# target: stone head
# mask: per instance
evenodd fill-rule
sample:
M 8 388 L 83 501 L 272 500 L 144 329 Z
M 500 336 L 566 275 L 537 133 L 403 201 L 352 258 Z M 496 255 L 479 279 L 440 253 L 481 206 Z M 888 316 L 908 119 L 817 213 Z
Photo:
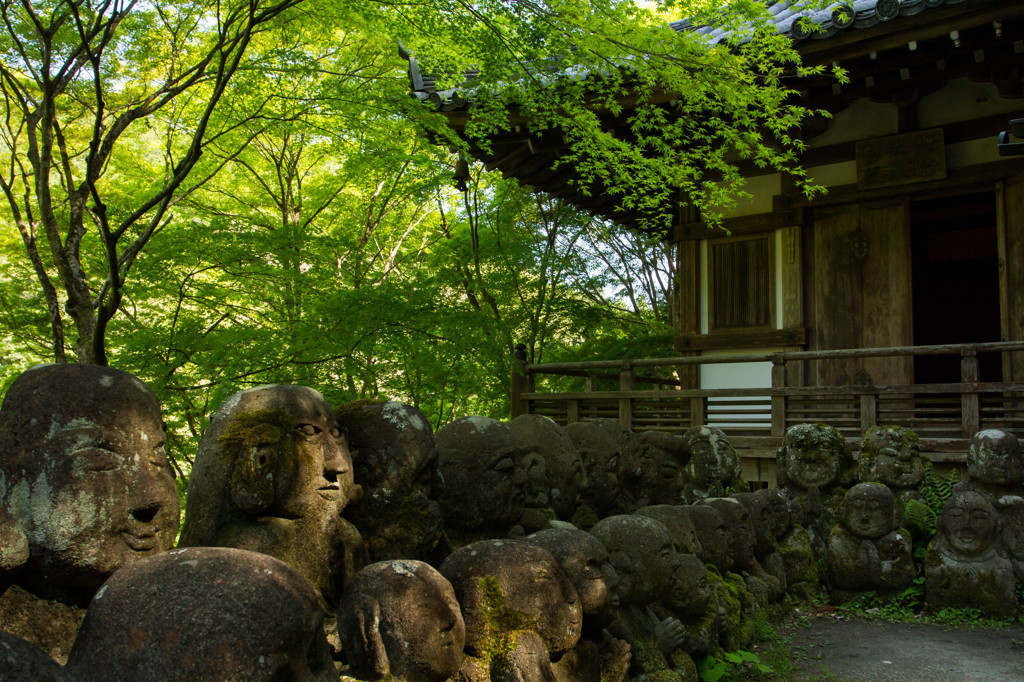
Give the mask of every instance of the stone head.
M 633 513 L 652 518 L 662 523 L 671 534 L 677 550 L 680 554 L 699 554 L 701 548 L 697 532 L 689 515 L 689 507 L 684 505 L 676 505 L 663 504 L 644 507 Z
M 1024 461 L 1017 439 L 1012 433 L 997 429 L 986 429 L 978 432 L 972 437 L 967 460 L 967 469 L 969 480 L 995 486 L 1020 486 L 1024 480 Z
M 842 518 L 843 525 L 854 535 L 863 539 L 874 539 L 881 538 L 896 528 L 896 510 L 894 496 L 888 487 L 882 484 L 873 482 L 856 484 L 846 494 L 843 505 Z
M 798 424 L 789 428 L 778 451 L 778 465 L 782 470 L 783 478 L 798 488 L 807 489 L 815 486 L 823 490 L 839 485 L 842 472 L 851 466 L 852 458 L 841 433 L 833 427 L 825 424 Z
M 433 488 L 439 503 L 445 525 L 466 530 L 481 528 L 510 529 L 523 514 L 525 480 L 521 457 L 511 430 L 505 425 L 491 418 L 472 416 L 458 419 L 441 428 L 435 436 L 438 452 L 438 462 Z
M 697 485 L 704 487 L 719 485 L 725 486 L 741 475 L 741 467 L 739 459 L 723 431 L 717 427 L 699 426 L 687 430 L 684 436 L 689 447 L 691 454 L 687 471 L 690 480 Z
M 903 489 L 916 488 L 924 479 L 925 473 L 920 453 L 918 435 L 911 430 L 898 426 L 873 426 L 866 431 L 861 448 L 861 456 L 858 466 L 858 479 L 862 482 L 876 482 L 881 483 L 893 489 Z
M 490 674 L 487 678 L 490 682 L 556 682 L 557 678 L 550 661 L 550 654 L 547 650 L 543 640 L 535 631 L 520 631 L 515 633 L 513 647 L 506 660 L 497 665 L 492 662 Z
M 0 531 L 6 545 L 0 552 L 0 576 L 27 564 L 26 572 L 41 578 L 40 590 L 89 597 L 115 570 L 143 557 L 172 548 L 179 524 L 179 498 L 165 449 L 165 433 L 157 399 L 141 381 L 123 371 L 94 365 L 64 364 L 37 366 L 18 377 L 8 391 L 0 408 L 0 518 L 5 526 Z
M 465 625 L 451 584 L 436 570 L 423 562 L 408 560 L 392 560 L 372 564 L 359 571 L 346 588 L 342 596 L 338 617 L 339 634 L 352 671 L 359 679 L 384 679 L 414 682 L 443 682 L 456 674 L 462 663 L 465 640 Z
M 938 533 L 955 553 L 967 557 L 975 557 L 983 555 L 993 545 L 1000 531 L 1000 521 L 998 513 L 989 501 L 979 493 L 971 491 L 957 491 L 947 500 L 937 523 Z
M 610 561 L 606 548 L 591 534 L 581 530 L 565 528 L 544 529 L 529 536 L 525 540 L 550 552 L 574 585 L 585 617 L 603 614 L 618 607 L 618 596 L 615 592 L 618 582 L 618 577 Z
M 747 493 L 736 493 L 732 497 L 740 501 L 746 509 L 752 524 L 755 535 L 754 553 L 758 557 L 763 557 L 777 550 L 776 536 L 772 511 L 769 505 L 769 499 L 766 494 L 767 488 L 760 491 Z
M 669 598 L 664 603 L 679 616 L 686 617 L 698 617 L 704 615 L 712 595 L 712 589 L 705 564 L 695 555 L 680 555 L 679 563 L 675 573 L 674 582 Z
M 7 682 L 72 682 L 71 678 L 60 664 L 34 645 L 10 633 L 0 630 L 0 678 Z
M 687 506 L 688 514 L 700 539 L 700 546 L 697 556 L 704 562 L 714 565 L 720 572 L 724 573 L 733 567 L 734 561 L 734 556 L 731 533 L 728 527 L 726 518 L 713 506 L 698 503 Z
M 355 479 L 363 489 L 362 499 L 346 508 L 346 516 L 352 520 L 366 538 L 369 553 L 376 560 L 424 557 L 436 544 L 441 532 L 440 506 L 432 499 L 431 478 L 438 462 L 432 427 L 424 414 L 416 407 L 395 401 L 377 402 L 361 401 L 337 407 L 335 412 L 339 425 L 348 435 Z
M 590 531 L 608 550 L 611 561 L 620 580 L 618 589 L 621 604 L 642 607 L 665 598 L 669 595 L 678 558 L 671 535 L 665 527 L 653 518 L 635 515 L 616 515 L 600 520 Z
M 591 504 L 600 516 L 616 508 L 620 489 L 621 446 L 600 424 L 590 421 L 569 423 L 564 429 L 570 438 L 583 463 L 589 484 L 583 495 L 583 499 Z
M 277 680 L 338 680 L 323 629 L 323 615 L 314 589 L 297 570 L 267 555 L 232 548 L 191 548 L 174 550 L 138 561 L 112 575 L 93 599 L 68 660 L 67 669 L 75 681 L 109 680 L 236 679 L 271 682 Z
M 581 494 L 588 484 L 582 460 L 576 451 L 570 438 L 554 421 L 542 415 L 524 414 L 513 419 L 509 425 L 522 456 L 526 475 L 526 507 L 551 508 L 561 520 L 570 520 L 579 505 Z
M 640 442 L 648 448 L 651 470 L 654 475 L 650 477 L 649 490 L 645 491 L 645 498 L 650 505 L 678 504 L 685 481 L 683 472 L 690 459 L 689 445 L 683 436 L 655 431 L 648 431 L 638 434 Z
M 767 488 L 753 493 L 758 496 L 764 498 L 770 512 L 772 532 L 777 540 L 781 538 L 791 529 L 793 516 L 789 498 L 783 490 L 776 488 Z
M 731 540 L 734 572 L 748 569 L 754 558 L 754 550 L 757 540 L 757 536 L 751 516 L 746 506 L 734 497 L 706 498 L 702 503 L 711 506 L 721 513 L 726 522 Z
M 445 559 L 439 570 L 451 583 L 461 606 L 466 629 L 466 645 L 470 652 L 479 656 L 489 640 L 500 634 L 499 630 L 532 630 L 538 634 L 549 652 L 554 654 L 566 651 L 576 645 L 581 633 L 583 612 L 573 584 L 552 555 L 541 547 L 519 540 L 485 540 L 469 544 L 455 551 Z

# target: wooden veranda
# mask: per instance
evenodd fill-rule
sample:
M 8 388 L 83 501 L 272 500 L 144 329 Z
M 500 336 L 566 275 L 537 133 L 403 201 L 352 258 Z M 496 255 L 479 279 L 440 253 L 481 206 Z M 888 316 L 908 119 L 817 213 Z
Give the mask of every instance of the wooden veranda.
M 540 364 L 515 363 L 511 386 L 511 417 L 527 413 L 546 415 L 562 425 L 584 419 L 610 418 L 635 431 L 654 430 L 680 432 L 693 426 L 710 425 L 723 429 L 743 460 L 745 479 L 775 486 L 775 454 L 788 427 L 801 423 L 827 423 L 839 429 L 856 452 L 865 429 L 875 424 L 900 425 L 913 429 L 921 438 L 921 451 L 942 469 L 964 464 L 971 436 L 980 429 L 999 428 L 1017 432 L 1024 426 L 1024 383 L 979 381 L 979 354 L 998 354 L 1002 360 L 1004 377 L 1011 376 L 1010 365 L 1024 361 L 1024 342 L 990 343 L 815 351 Z M 812 363 L 913 363 L 915 356 L 960 356 L 960 382 L 883 385 L 806 386 L 800 378 L 818 374 L 809 370 Z M 770 363 L 770 387 L 704 389 L 684 387 L 677 375 L 681 367 L 729 363 Z

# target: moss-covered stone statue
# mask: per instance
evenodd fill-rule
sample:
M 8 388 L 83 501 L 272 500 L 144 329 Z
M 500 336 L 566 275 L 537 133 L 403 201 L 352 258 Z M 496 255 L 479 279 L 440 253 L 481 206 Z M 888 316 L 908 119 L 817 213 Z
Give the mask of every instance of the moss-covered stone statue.
M 413 406 L 394 401 L 378 402 L 360 401 L 335 408 L 335 414 L 340 426 L 347 431 L 355 478 L 363 490 L 362 498 L 346 506 L 344 514 L 359 530 L 364 539 L 370 560 L 407 559 L 425 560 L 431 557 L 441 537 L 442 525 L 440 508 L 431 491 L 431 479 L 437 464 L 437 452 L 430 422 L 420 410 Z
M 682 503 L 682 493 L 686 480 L 684 474 L 685 468 L 690 460 L 690 446 L 684 436 L 656 431 L 647 431 L 638 434 L 639 441 L 647 447 L 651 469 L 648 476 L 643 478 L 643 487 L 640 492 L 640 499 L 646 506 L 657 505 L 674 505 Z
M 937 534 L 929 546 L 925 559 L 925 593 L 929 609 L 937 611 L 944 608 L 976 608 L 989 617 L 1010 618 L 1018 614 L 1013 567 L 1010 561 L 998 551 L 1001 526 L 998 513 L 988 500 L 977 492 L 957 491 L 947 500 L 937 524 Z
M 802 526 L 808 531 L 816 557 L 823 556 L 826 541 L 832 528 L 838 521 L 838 512 L 846 491 L 854 483 L 856 465 L 841 433 L 833 427 L 826 424 L 797 424 L 789 428 L 777 453 L 778 487 L 785 492 L 790 501 L 794 522 Z
M 743 504 L 752 521 L 755 537 L 753 552 L 755 572 L 751 573 L 759 578 L 765 583 L 769 602 L 780 602 L 786 591 L 785 565 L 777 543 L 775 532 L 777 522 L 771 509 L 768 488 L 750 493 L 737 493 L 732 496 Z M 758 567 L 761 572 L 757 574 Z
M 124 371 L 92 365 L 65 364 L 39 366 L 19 375 L 8 391 L 0 408 L 0 627 L 31 642 L 63 664 L 92 595 L 116 570 L 141 558 L 171 549 L 178 529 L 179 499 L 165 449 L 166 439 L 159 406 L 151 391 L 139 380 Z
M 972 438 L 967 460 L 967 480 L 956 485 L 954 490 L 975 491 L 986 497 L 999 514 L 1002 528 L 1002 545 L 1013 565 L 1017 580 L 1024 582 L 1024 460 L 1018 440 L 1011 432 L 997 429 L 988 429 L 977 432 Z
M 583 630 L 579 643 L 562 657 L 552 670 L 559 680 L 573 680 L 579 682 L 611 682 L 626 679 L 630 660 L 630 647 L 625 641 L 613 638 L 606 628 L 618 616 L 619 598 L 616 590 L 619 580 L 604 545 L 591 534 L 575 528 L 554 528 L 540 531 L 527 537 L 526 541 L 550 552 L 574 585 L 583 611 Z
M 685 432 L 684 437 L 690 451 L 690 459 L 685 469 L 685 482 L 681 497 L 686 503 L 694 503 L 708 497 L 720 497 L 749 490 L 748 486 L 742 478 L 742 468 L 739 458 L 722 430 L 712 426 L 700 426 L 691 428 Z
M 916 576 L 912 553 L 912 541 L 908 530 L 899 526 L 900 517 L 892 493 L 885 485 L 873 482 L 856 484 L 847 494 L 842 509 L 841 523 L 832 530 L 827 547 L 826 560 L 833 587 L 832 597 L 835 602 L 849 601 L 861 593 L 871 591 L 883 599 L 891 598 L 910 585 Z
M 267 555 L 238 549 L 205 547 L 178 549 L 143 559 L 115 572 L 93 599 L 66 666 L 71 679 L 83 682 L 108 682 L 112 680 L 242 680 L 261 682 L 288 680 L 323 682 L 339 679 L 324 632 L 324 615 L 313 587 L 296 569 Z
M 908 500 L 912 499 L 924 502 L 918 488 L 926 477 L 917 434 L 911 430 L 900 426 L 872 426 L 865 433 L 861 446 L 861 455 L 858 461 L 857 477 L 859 482 L 877 482 L 886 485 L 893 494 L 901 514 Z
M 723 498 L 707 498 L 702 503 L 712 506 L 722 514 L 728 528 L 732 549 L 733 563 L 731 571 L 742 576 L 748 590 L 757 603 L 759 608 L 765 607 L 768 603 L 780 599 L 784 586 L 775 578 L 767 573 L 758 561 L 755 555 L 757 536 L 752 518 L 746 506 L 733 496 Z
M 787 594 L 801 601 L 811 601 L 820 595 L 820 577 L 818 571 L 818 563 L 813 553 L 809 534 L 805 528 L 792 523 L 792 514 L 788 497 L 782 490 L 775 488 L 756 492 L 765 497 L 771 514 L 771 526 L 783 564 Z
M 576 513 L 581 501 L 581 493 L 588 487 L 582 460 L 564 430 L 548 417 L 534 414 L 524 414 L 513 419 L 509 425 L 521 454 L 526 477 L 524 511 L 521 523 L 527 533 L 549 527 L 551 518 L 570 521 Z
M 372 564 L 362 569 L 347 586 L 342 596 L 338 619 L 338 630 L 348 665 L 347 675 L 358 680 L 389 680 L 395 682 L 443 682 L 456 674 L 462 665 L 465 640 L 465 624 L 452 586 L 437 570 L 423 562 L 411 560 L 391 560 Z
M 618 588 L 620 600 L 619 617 L 609 628 L 613 635 L 627 641 L 632 646 L 631 678 L 641 675 L 657 675 L 670 670 L 686 679 L 696 679 L 696 669 L 692 659 L 681 647 L 686 634 L 681 622 L 673 616 L 659 618 L 651 606 L 670 597 L 679 560 L 672 537 L 664 526 L 652 518 L 636 515 L 616 515 L 600 520 L 590 531 L 606 547 L 620 581 Z
M 185 516 L 179 547 L 215 546 L 240 548 L 271 555 L 298 569 L 318 592 L 328 616 L 327 627 L 332 630 L 340 591 L 366 560 L 359 532 L 341 515 L 347 504 L 362 493 L 355 482 L 347 437 L 340 429 L 332 408 L 317 390 L 295 385 L 267 385 L 241 391 L 226 399 L 214 414 L 200 442 L 189 483 Z
M 466 628 L 466 659 L 457 679 L 513 679 L 512 669 L 517 667 L 520 678 L 528 680 L 552 679 L 550 658 L 558 658 L 575 647 L 581 635 L 583 612 L 574 586 L 553 556 L 543 548 L 520 540 L 483 540 L 464 546 L 445 559 L 439 570 L 451 583 L 461 608 Z
M 471 416 L 458 419 L 439 429 L 435 436 L 438 453 L 438 463 L 433 482 L 433 491 L 439 502 L 449 548 L 455 549 L 478 540 L 523 535 L 522 528 L 518 524 L 524 510 L 525 478 L 521 455 L 508 425 L 487 417 Z
M 582 493 L 582 503 L 572 521 L 578 527 L 588 531 L 598 519 L 617 513 L 621 486 L 621 445 L 602 425 L 593 421 L 573 422 L 564 427 L 583 463 L 589 485 Z

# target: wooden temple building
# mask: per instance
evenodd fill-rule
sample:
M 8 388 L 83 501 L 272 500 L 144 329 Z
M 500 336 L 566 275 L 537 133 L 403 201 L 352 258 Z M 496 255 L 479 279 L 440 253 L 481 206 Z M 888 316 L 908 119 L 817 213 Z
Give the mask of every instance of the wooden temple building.
M 594 417 L 611 417 L 634 429 L 681 430 L 700 423 L 721 426 L 744 457 L 747 479 L 774 482 L 774 452 L 789 425 L 822 421 L 838 427 L 854 446 L 870 424 L 900 424 L 914 429 L 922 439 L 922 451 L 937 462 L 962 463 L 970 436 L 981 428 L 1006 428 L 1024 437 L 1024 175 L 1023 120 L 1013 135 L 1011 121 L 1024 118 L 1024 1 L 1008 0 L 856 0 L 810 16 L 820 30 L 807 31 L 789 0 L 770 5 L 779 31 L 793 38 L 806 64 L 840 64 L 850 75 L 846 85 L 824 75 L 805 79 L 797 86 L 806 106 L 833 114 L 804 127 L 804 168 L 828 193 L 808 201 L 784 175 L 749 168 L 747 190 L 753 196 L 724 220 L 730 234 L 708 228 L 695 216 L 680 215 L 669 236 L 677 245 L 679 287 L 676 356 L 643 360 L 619 358 L 587 363 L 524 365 L 513 379 L 512 413 L 543 413 L 562 423 Z M 619 213 L 608 195 L 583 196 L 568 183 L 571 170 L 551 168 L 561 145 L 532 137 L 525 129 L 495 138 L 489 152 L 478 157 L 487 167 L 605 217 L 628 224 L 637 217 Z M 449 101 L 413 70 L 413 90 L 423 100 L 434 100 L 456 130 L 467 122 L 466 103 Z M 551 375 L 579 377 L 570 391 Z M 677 30 L 701 30 L 681 22 Z

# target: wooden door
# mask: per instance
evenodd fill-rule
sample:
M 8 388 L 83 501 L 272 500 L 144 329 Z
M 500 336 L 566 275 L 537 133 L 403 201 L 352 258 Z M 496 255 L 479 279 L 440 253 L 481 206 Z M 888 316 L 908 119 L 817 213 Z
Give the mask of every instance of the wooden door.
M 1001 323 L 1003 339 L 1009 341 L 1024 341 L 1024 173 L 1005 181 L 1002 186 L 1002 209 L 1000 218 L 997 224 L 1000 272 Z M 1006 353 L 1004 360 L 1004 381 L 1024 382 L 1024 353 Z

